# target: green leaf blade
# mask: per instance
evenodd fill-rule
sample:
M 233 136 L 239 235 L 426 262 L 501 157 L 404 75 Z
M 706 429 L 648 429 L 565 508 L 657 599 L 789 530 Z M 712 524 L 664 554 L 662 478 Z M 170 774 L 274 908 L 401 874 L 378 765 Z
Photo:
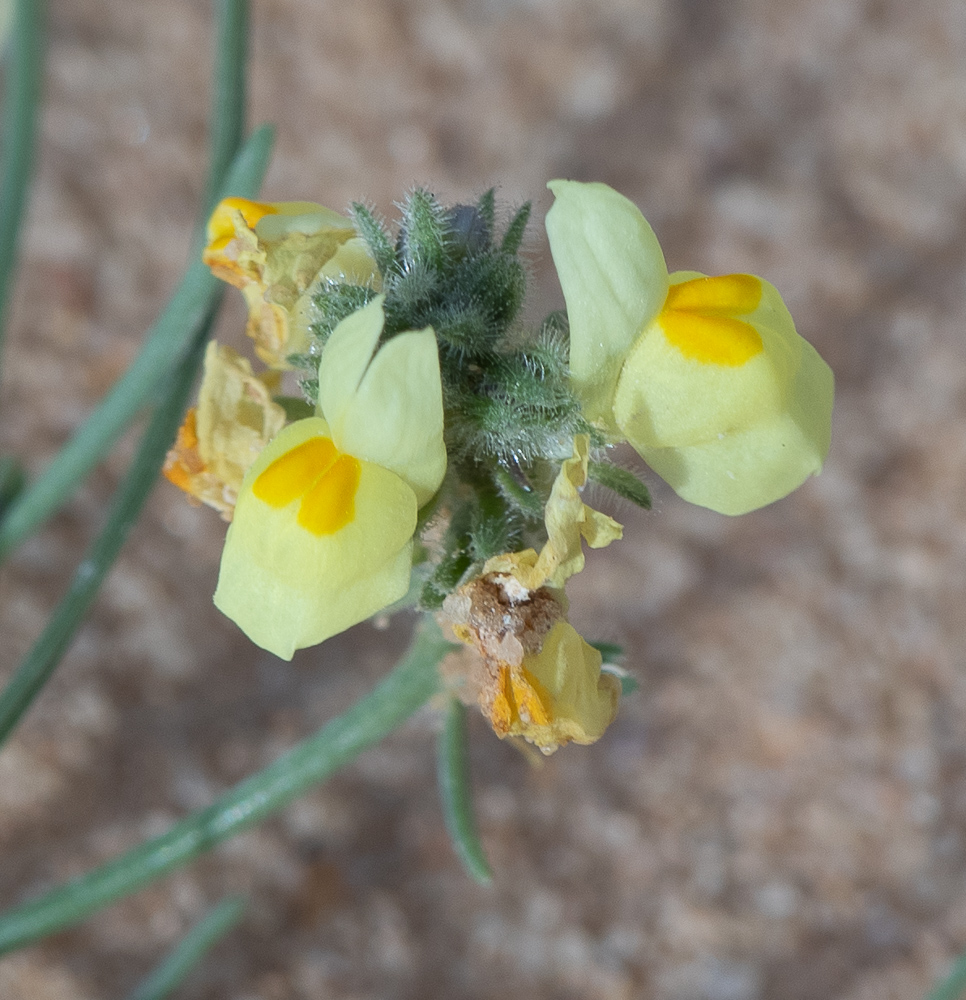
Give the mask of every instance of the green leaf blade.
M 601 485 L 645 510 L 650 510 L 652 505 L 650 494 L 648 488 L 634 473 L 608 462 L 599 462 L 591 460 L 588 466 L 588 479 Z
M 457 855 L 469 875 L 480 884 L 485 885 L 492 883 L 493 875 L 479 839 L 473 810 L 467 748 L 466 708 L 457 699 L 451 698 L 438 742 L 437 765 L 437 778 L 445 824 Z
M 6 99 L 3 111 L 3 126 L 0 141 L 0 349 L 3 343 L 6 310 L 16 266 L 20 232 L 25 210 L 35 154 L 38 116 L 44 68 L 44 46 L 43 3 L 39 0 L 14 0 L 13 25 L 7 53 Z
M 176 372 L 165 398 L 158 406 L 128 471 L 115 496 L 103 529 L 80 563 L 68 590 L 55 609 L 41 635 L 0 694 L 0 747 L 4 743 L 55 670 L 117 556 L 152 489 L 181 419 L 194 378 L 202 359 L 205 343 L 215 315 L 213 311 L 197 336 L 192 350 Z
M 152 973 L 128 996 L 128 1000 L 165 1000 L 195 968 L 214 945 L 237 925 L 243 915 L 245 903 L 243 897 L 232 897 L 223 901 L 194 926 Z
M 957 959 L 947 977 L 934 987 L 925 1000 L 962 1000 L 966 992 L 966 953 Z
M 189 266 L 180 285 L 159 319 L 149 332 L 146 342 L 132 364 L 82 426 L 42 473 L 19 494 L 0 523 L 0 561 L 64 504 L 77 485 L 114 444 L 140 409 L 169 375 L 218 299 L 224 287 L 199 260 Z M 263 126 L 252 134 L 235 161 L 222 192 L 248 197 L 256 194 L 266 169 L 273 139 L 272 130 Z
M 166 833 L 47 894 L 0 916 L 0 954 L 11 951 L 80 921 L 97 910 L 193 860 L 202 853 L 274 813 L 329 776 L 401 724 L 436 692 L 439 683 L 438 664 L 454 646 L 445 640 L 436 623 L 427 617 L 402 661 L 370 693 L 268 767 L 240 783 L 209 806 L 179 821 Z

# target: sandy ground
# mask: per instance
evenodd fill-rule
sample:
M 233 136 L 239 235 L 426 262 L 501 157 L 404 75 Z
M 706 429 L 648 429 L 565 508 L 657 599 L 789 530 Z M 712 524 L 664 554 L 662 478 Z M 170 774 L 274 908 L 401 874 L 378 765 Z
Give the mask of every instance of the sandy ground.
M 636 201 L 657 229 L 672 268 L 759 272 L 781 287 L 804 333 L 834 366 L 839 388 L 832 455 L 824 473 L 786 501 L 737 520 L 689 507 L 655 481 L 656 511 L 622 510 L 627 540 L 594 558 L 571 590 L 574 622 L 591 635 L 624 643 L 641 686 L 598 746 L 563 750 L 539 770 L 474 724 L 473 759 L 481 833 L 497 873 L 490 889 L 471 884 L 449 850 L 435 796 L 432 711 L 277 818 L 71 932 L 0 962 L 0 996 L 14 1000 L 100 1000 L 123 995 L 187 927 L 231 889 L 250 893 L 248 917 L 178 995 L 185 1000 L 350 1000 L 527 996 L 536 1000 L 916 1000 L 966 945 L 966 613 L 966 369 L 962 333 L 966 315 L 966 7 L 958 0 L 445 0 L 255 0 L 251 118 L 277 123 L 278 147 L 264 192 L 274 199 L 317 199 L 337 209 L 363 195 L 383 211 L 417 181 L 456 202 L 496 185 L 510 203 L 535 198 L 533 316 L 561 304 L 542 233 L 549 177 L 607 180 Z M 286 665 L 255 649 L 209 604 L 224 526 L 160 485 L 57 677 L 0 758 L 0 898 L 11 904 L 139 842 L 266 763 L 364 692 L 390 666 L 406 637 L 363 626 Z M 0 444 L 38 471 L 128 363 L 179 276 L 204 173 L 211 6 L 182 0 L 50 0 L 50 44 L 40 157 L 0 396 Z M 60 514 L 0 574 L 0 671 L 10 671 L 38 633 L 96 527 L 133 448 L 127 439 Z

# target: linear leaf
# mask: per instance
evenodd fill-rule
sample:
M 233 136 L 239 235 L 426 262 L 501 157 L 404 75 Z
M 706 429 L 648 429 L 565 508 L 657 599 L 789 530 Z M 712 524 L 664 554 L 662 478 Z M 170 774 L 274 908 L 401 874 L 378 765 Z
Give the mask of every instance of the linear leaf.
M 43 5 L 41 0 L 15 0 L 13 12 L 13 28 L 7 49 L 6 96 L 0 140 L 0 349 L 3 341 L 5 315 L 17 259 L 19 234 L 26 204 L 35 151 L 38 114 L 44 65 L 43 54 Z
M 240 897 L 231 897 L 223 901 L 194 926 L 150 975 L 129 995 L 128 1000 L 165 1000 L 195 968 L 214 945 L 238 924 L 244 910 L 244 899 Z
M 66 501 L 76 486 L 118 439 L 134 416 L 163 383 L 207 316 L 224 287 L 199 260 L 190 266 L 165 310 L 150 332 L 138 356 L 86 421 L 40 475 L 25 488 L 11 505 L 0 524 L 0 561 Z M 273 138 L 271 129 L 264 126 L 254 132 L 236 158 L 222 191 L 249 197 L 257 192 L 266 168 Z
M 167 832 L 71 882 L 0 916 L 0 954 L 8 952 L 77 922 L 106 905 L 141 888 L 277 811 L 323 780 L 400 725 L 438 689 L 438 663 L 453 646 L 443 639 L 440 629 L 427 617 L 402 661 L 370 693 L 268 767 L 244 781 L 209 806 L 179 821 Z
M 213 310 L 196 337 L 192 350 L 175 373 L 165 398 L 157 408 L 122 483 L 116 493 L 103 529 L 79 565 L 68 590 L 55 609 L 41 635 L 0 694 L 0 747 L 52 675 L 93 601 L 102 582 L 115 560 L 155 483 L 163 461 L 178 428 L 214 317 Z
M 947 977 L 935 987 L 927 996 L 925 1000 L 961 1000 L 966 994 L 966 953 L 957 959 Z
M 492 882 L 492 873 L 479 839 L 473 811 L 467 749 L 466 708 L 457 699 L 451 698 L 437 748 L 437 778 L 445 823 L 457 855 L 470 876 L 482 885 Z

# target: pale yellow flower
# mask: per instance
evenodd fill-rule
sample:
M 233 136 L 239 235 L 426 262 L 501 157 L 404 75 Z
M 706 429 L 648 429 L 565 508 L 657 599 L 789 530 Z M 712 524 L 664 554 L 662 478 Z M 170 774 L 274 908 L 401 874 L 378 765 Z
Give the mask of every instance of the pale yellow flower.
M 379 347 L 384 325 L 383 296 L 341 321 L 329 339 L 320 358 L 319 415 L 292 422 L 263 450 L 245 478 L 223 553 L 214 603 L 256 643 L 287 660 L 298 649 L 314 645 L 367 618 L 404 596 L 409 586 L 417 511 L 436 492 L 445 474 L 442 391 L 435 334 L 431 328 L 398 334 Z
M 616 716 L 620 695 L 620 682 L 617 677 L 601 672 L 602 657 L 599 651 L 590 646 L 567 621 L 558 621 L 546 636 L 538 653 L 525 655 L 520 664 L 505 664 L 499 673 L 487 715 L 498 736 L 521 736 L 547 754 L 570 742 L 587 745 L 597 741 Z
M 550 185 L 556 199 L 545 224 L 569 312 L 571 377 L 587 417 L 614 441 L 626 440 L 682 498 L 725 514 L 741 514 L 781 498 L 820 471 L 829 449 L 834 389 L 831 369 L 799 334 L 777 290 L 765 280 L 744 273 L 710 277 L 694 272 L 668 273 L 662 251 L 650 226 L 633 203 L 606 185 L 553 180 Z

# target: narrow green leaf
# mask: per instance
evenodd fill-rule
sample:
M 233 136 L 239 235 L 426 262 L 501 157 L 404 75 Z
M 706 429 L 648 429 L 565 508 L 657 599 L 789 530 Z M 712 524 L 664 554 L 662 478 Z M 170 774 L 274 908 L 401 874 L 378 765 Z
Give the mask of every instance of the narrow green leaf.
M 510 223 L 502 240 L 501 249 L 506 254 L 515 255 L 521 246 L 525 231 L 531 213 L 532 205 L 528 201 L 519 209 Z
M 6 53 L 5 98 L 0 146 L 0 350 L 3 344 L 6 311 L 16 265 L 19 234 L 24 213 L 35 152 L 39 102 L 44 68 L 43 49 L 43 3 L 39 0 L 15 0 L 13 10 L 13 26 Z
M 78 483 L 113 445 L 134 416 L 164 382 L 216 302 L 224 286 L 198 260 L 189 266 L 181 283 L 132 364 L 86 421 L 37 479 L 28 485 L 11 506 L 0 523 L 0 561 L 66 501 Z M 253 133 L 236 159 L 222 192 L 251 197 L 257 192 L 266 169 L 273 138 L 271 129 L 264 126 Z
M 601 668 L 601 672 L 610 674 L 619 680 L 621 687 L 621 696 L 625 697 L 639 690 L 640 684 L 637 679 L 622 668 L 605 661 Z
M 601 653 L 604 663 L 609 664 L 617 665 L 624 656 L 624 649 L 620 644 L 603 641 L 593 641 L 588 644 Z
M 467 550 L 462 546 L 450 551 L 440 562 L 422 588 L 418 603 L 427 610 L 436 610 L 442 607 L 444 600 L 455 588 L 473 561 Z
M 528 518 L 540 521 L 544 515 L 545 500 L 538 492 L 518 481 L 508 469 L 498 466 L 495 476 L 497 485 L 505 498 L 512 503 Z
M 588 478 L 646 510 L 651 509 L 651 498 L 647 488 L 634 473 L 608 462 L 599 462 L 591 460 L 588 466 Z
M 407 200 L 404 211 L 403 231 L 405 238 L 405 254 L 407 260 L 424 265 L 433 272 L 444 273 L 447 262 L 447 249 L 450 242 L 449 233 L 449 222 L 445 213 L 434 196 L 427 191 L 416 188 Z
M 935 987 L 927 996 L 925 1000 L 962 1000 L 966 995 L 966 953 L 957 959 L 947 977 Z
M 437 779 L 445 823 L 456 853 L 469 875 L 480 884 L 489 884 L 492 880 L 492 873 L 479 840 L 473 811 L 467 747 L 466 707 L 455 698 L 451 698 L 437 747 Z
M 115 496 L 103 529 L 79 565 L 68 590 L 54 611 L 40 637 L 0 694 L 0 747 L 52 675 L 87 612 L 155 483 L 166 453 L 174 438 L 196 373 L 200 365 L 209 331 L 214 319 L 214 308 L 197 335 L 191 352 L 174 374 L 165 398 L 157 407 L 129 469 Z
M 202 208 L 202 219 L 206 220 L 218 199 L 223 182 L 244 139 L 247 90 L 247 58 L 249 26 L 249 0 L 217 0 L 217 40 L 213 87 L 213 106 L 210 127 L 210 156 L 208 174 Z
M 237 925 L 243 914 L 245 905 L 243 897 L 232 897 L 223 901 L 195 925 L 153 972 L 129 995 L 128 1000 L 165 1000 L 195 968 L 214 945 Z
M 282 407 L 285 412 L 285 417 L 287 422 L 292 422 L 315 415 L 315 408 L 303 398 L 299 397 L 283 395 L 273 397 L 273 401 Z
M 619 664 L 624 656 L 624 649 L 620 644 L 602 641 L 592 641 L 588 644 L 601 653 L 603 661 L 602 666 L 602 672 L 608 673 L 618 678 L 621 685 L 621 693 L 622 697 L 636 692 L 640 685 L 638 680 Z
M 0 0 L 0 60 L 2 60 L 6 46 L 7 39 L 12 26 L 13 14 L 13 0 Z
M 277 811 L 356 757 L 362 751 L 399 726 L 438 689 L 438 663 L 453 646 L 444 639 L 437 625 L 427 616 L 404 659 L 370 693 L 270 766 L 239 784 L 208 807 L 181 820 L 167 832 L 71 882 L 0 916 L 0 955 L 78 922 L 102 907 L 141 888 Z
M 21 463 L 15 458 L 11 456 L 0 457 L 0 518 L 16 497 L 24 488 L 26 481 L 26 477 Z

